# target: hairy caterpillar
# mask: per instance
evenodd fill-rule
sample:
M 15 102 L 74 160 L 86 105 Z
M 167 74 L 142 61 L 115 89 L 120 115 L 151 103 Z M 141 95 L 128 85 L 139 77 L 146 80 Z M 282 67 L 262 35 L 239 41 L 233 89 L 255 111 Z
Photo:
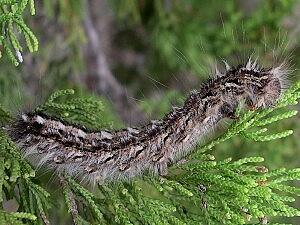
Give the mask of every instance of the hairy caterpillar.
M 198 141 L 214 127 L 222 118 L 235 118 L 235 111 L 240 103 L 244 102 L 246 107 L 253 109 L 272 106 L 280 96 L 285 86 L 285 80 L 287 73 L 284 64 L 274 68 L 262 68 L 250 59 L 246 64 L 230 68 L 226 62 L 226 70 L 223 74 L 216 70 L 216 75 L 206 83 L 197 91 L 193 91 L 188 97 L 182 107 L 173 108 L 163 119 L 151 122 L 141 128 L 129 128 L 113 131 L 104 130 L 97 132 L 91 132 L 85 129 L 70 125 L 58 120 L 39 113 L 32 113 L 24 114 L 7 128 L 7 132 L 23 151 L 25 156 L 35 159 L 37 165 L 49 165 L 59 172 L 65 172 L 71 175 L 96 184 L 121 179 L 128 179 L 139 175 L 147 170 L 164 176 L 167 172 L 167 166 L 182 158 L 190 152 Z

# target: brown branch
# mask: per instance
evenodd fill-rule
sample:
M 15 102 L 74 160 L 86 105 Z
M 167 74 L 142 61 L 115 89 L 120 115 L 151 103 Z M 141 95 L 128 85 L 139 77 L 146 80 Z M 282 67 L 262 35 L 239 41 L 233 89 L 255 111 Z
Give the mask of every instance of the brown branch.
M 88 43 L 86 51 L 86 64 L 88 73 L 87 80 L 89 88 L 96 91 L 97 93 L 105 96 L 111 100 L 117 112 L 122 120 L 126 123 L 135 125 L 144 121 L 145 120 L 145 116 L 132 99 L 129 99 L 130 94 L 126 88 L 122 86 L 114 76 L 111 71 L 109 67 L 105 53 L 104 48 L 102 41 L 104 40 L 103 35 L 104 32 L 97 32 L 95 25 L 92 19 L 92 1 L 88 1 L 87 4 L 84 25 L 86 33 L 88 39 Z M 106 2 L 101 0 L 97 2 L 97 12 L 104 13 L 108 8 L 104 6 L 106 6 Z M 105 22 L 105 20 L 97 20 L 100 22 Z

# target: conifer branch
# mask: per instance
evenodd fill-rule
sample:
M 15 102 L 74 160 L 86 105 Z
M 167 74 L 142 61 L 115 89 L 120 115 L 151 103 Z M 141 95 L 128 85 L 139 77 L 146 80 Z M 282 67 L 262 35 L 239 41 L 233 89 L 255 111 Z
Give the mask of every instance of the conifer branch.
M 23 62 L 22 52 L 23 52 L 22 44 L 20 42 L 20 38 L 17 31 L 23 34 L 26 44 L 30 52 L 38 51 L 38 41 L 34 34 L 24 21 L 22 15 L 28 5 L 32 16 L 35 14 L 35 8 L 33 0 L 21 0 L 17 1 L 13 0 L 0 0 L 0 9 L 1 13 L 0 18 L 0 26 L 2 29 L 0 36 L 0 45 L 4 49 L 0 49 L 0 59 L 2 55 L 2 51 L 6 51 L 5 52 L 13 64 L 16 66 Z

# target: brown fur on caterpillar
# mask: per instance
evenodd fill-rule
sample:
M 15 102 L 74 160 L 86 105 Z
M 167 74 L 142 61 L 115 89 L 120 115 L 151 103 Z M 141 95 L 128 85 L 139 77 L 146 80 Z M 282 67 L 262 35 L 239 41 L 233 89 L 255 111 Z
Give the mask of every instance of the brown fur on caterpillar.
M 25 156 L 31 158 L 38 166 L 43 165 L 49 166 L 60 172 L 65 172 L 70 175 L 95 184 L 117 180 L 128 179 L 139 175 L 147 170 L 164 176 L 167 172 L 167 167 L 188 154 L 199 141 L 223 118 L 235 118 L 235 112 L 239 104 L 245 102 L 246 107 L 253 109 L 272 106 L 277 101 L 285 87 L 285 79 L 287 72 L 283 64 L 274 68 L 265 69 L 259 67 L 250 59 L 246 64 L 231 68 L 227 65 L 226 72 L 217 74 L 206 83 L 197 91 L 193 91 L 188 97 L 182 107 L 175 108 L 161 120 L 153 121 L 141 128 L 129 128 L 113 131 L 104 130 L 97 132 L 92 132 L 79 127 L 70 125 L 56 119 L 37 113 L 24 114 L 7 128 L 7 132 L 23 151 Z

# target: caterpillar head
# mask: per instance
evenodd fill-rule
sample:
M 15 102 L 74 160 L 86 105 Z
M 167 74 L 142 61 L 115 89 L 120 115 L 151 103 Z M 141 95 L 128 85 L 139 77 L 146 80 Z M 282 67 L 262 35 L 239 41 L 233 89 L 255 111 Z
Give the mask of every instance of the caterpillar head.
M 274 68 L 266 69 L 258 67 L 255 62 L 253 63 L 249 60 L 245 67 L 240 68 L 241 74 L 244 74 L 245 83 L 247 87 L 245 94 L 246 94 L 246 105 L 251 109 L 270 107 L 274 105 L 278 100 L 282 94 L 285 87 L 285 78 L 287 74 L 287 70 L 285 69 L 284 64 Z

